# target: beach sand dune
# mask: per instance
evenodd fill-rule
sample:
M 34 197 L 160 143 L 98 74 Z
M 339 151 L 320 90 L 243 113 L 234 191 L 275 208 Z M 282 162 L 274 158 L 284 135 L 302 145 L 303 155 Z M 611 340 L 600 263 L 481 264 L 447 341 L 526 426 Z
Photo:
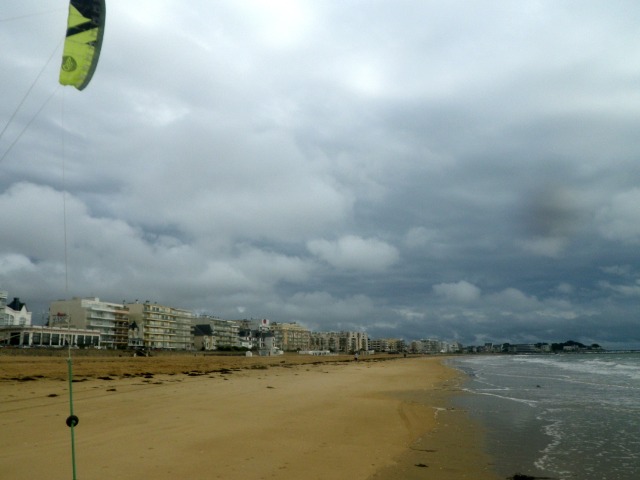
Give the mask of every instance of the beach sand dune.
M 482 432 L 474 426 L 464 412 L 450 408 L 449 397 L 459 393 L 460 373 L 443 366 L 437 358 L 399 358 L 382 361 L 350 361 L 349 357 L 324 359 L 298 356 L 263 358 L 184 356 L 142 358 L 74 358 L 73 408 L 80 421 L 75 430 L 77 478 L 84 480 L 126 479 L 322 479 L 369 480 L 456 479 L 495 480 L 488 457 L 482 451 Z M 70 410 L 66 358 L 60 357 L 2 356 L 0 362 L 0 468 L 2 479 L 72 479 L 70 429 L 64 424 Z

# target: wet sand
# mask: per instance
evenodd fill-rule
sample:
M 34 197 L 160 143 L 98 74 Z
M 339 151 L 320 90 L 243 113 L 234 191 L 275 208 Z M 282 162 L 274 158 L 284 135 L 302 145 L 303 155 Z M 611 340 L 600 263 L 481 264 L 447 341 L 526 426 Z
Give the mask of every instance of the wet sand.
M 73 357 L 73 410 L 80 420 L 75 432 L 77 478 L 84 480 L 155 478 L 159 479 L 353 479 L 372 480 L 454 479 L 497 480 L 482 444 L 482 432 L 463 411 L 450 407 L 450 396 L 459 394 L 460 373 L 442 365 L 439 358 L 400 358 L 372 357 L 356 363 L 349 357 L 210 357 L 185 355 L 147 358 L 117 357 Z M 70 413 L 66 358 L 0 355 L 0 469 L 3 478 L 20 479 L 46 478 L 55 480 L 72 478 L 71 434 L 64 421 Z

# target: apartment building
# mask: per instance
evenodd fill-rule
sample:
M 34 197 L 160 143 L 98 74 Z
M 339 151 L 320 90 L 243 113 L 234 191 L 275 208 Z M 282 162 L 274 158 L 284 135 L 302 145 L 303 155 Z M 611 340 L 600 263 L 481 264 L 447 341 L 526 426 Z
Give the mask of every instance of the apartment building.
M 9 319 L 6 312 L 8 293 L 7 291 L 0 290 L 0 326 L 9 326 Z
M 210 315 L 200 315 L 194 319 L 194 323 L 196 323 L 197 327 L 200 332 L 206 332 L 208 327 L 212 333 L 210 333 L 209 348 L 211 349 L 240 347 L 241 345 L 239 334 L 240 327 L 237 321 L 230 320 L 226 320 Z
M 340 334 L 336 332 L 312 332 L 310 338 L 310 350 L 319 351 L 330 351 L 328 352 L 336 353 L 340 351 Z
M 270 324 L 269 329 L 274 337 L 274 344 L 284 351 L 290 351 L 309 350 L 311 343 L 311 332 L 306 328 L 294 322 L 290 323 L 284 323 L 274 322 Z
M 368 343 L 369 345 L 369 349 L 378 352 L 400 352 L 404 351 L 406 346 L 404 340 L 400 339 L 386 338 L 388 339 L 369 339 Z
M 148 302 L 144 303 L 127 303 L 127 307 L 130 321 L 135 323 L 140 333 L 144 347 L 152 349 L 183 350 L 192 350 L 192 322 L 194 315 L 190 311 Z
M 447 342 L 435 339 L 422 339 L 411 343 L 411 350 L 416 353 L 434 354 L 443 353 L 449 353 L 461 350 L 462 346 L 458 343 L 450 344 Z
M 368 335 L 364 332 L 341 332 L 341 351 L 345 353 L 353 353 L 363 351 L 368 351 L 369 349 L 368 340 L 369 342 Z
M 337 353 L 343 353 L 347 354 L 369 350 L 369 338 L 365 332 L 353 332 L 343 331 L 341 332 L 315 332 L 311 334 L 309 349 L 322 351 L 326 350 Z
M 129 309 L 122 304 L 100 301 L 99 297 L 81 298 L 75 297 L 70 300 L 60 300 L 52 302 L 49 309 L 49 326 L 54 327 L 61 327 L 65 325 L 79 329 L 86 329 L 100 334 L 100 345 L 105 348 L 115 349 L 126 348 L 128 343 L 129 317 Z
M 19 300 L 16 296 L 11 303 L 7 303 L 8 297 L 8 291 L 0 291 L 0 327 L 7 326 L 31 326 L 32 314 L 27 309 L 25 304 Z
M 412 348 L 414 352 L 419 353 L 423 353 L 432 354 L 440 352 L 441 344 L 440 340 L 428 339 L 422 339 L 417 341 L 412 342 Z

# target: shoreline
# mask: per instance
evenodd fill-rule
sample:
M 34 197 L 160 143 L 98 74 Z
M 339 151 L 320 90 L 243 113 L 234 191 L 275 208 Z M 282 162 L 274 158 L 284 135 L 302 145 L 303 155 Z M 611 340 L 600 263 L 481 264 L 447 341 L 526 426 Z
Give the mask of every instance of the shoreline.
M 497 480 L 489 457 L 483 452 L 483 430 L 462 411 L 451 407 L 452 396 L 461 394 L 459 386 L 463 374 L 443 364 L 441 357 L 375 358 L 353 362 L 350 357 L 208 357 L 197 356 L 74 358 L 73 408 L 80 421 L 75 430 L 78 474 L 85 480 L 104 478 L 137 479 L 142 475 L 159 479 L 187 478 L 256 479 L 354 479 L 371 480 L 454 479 Z M 58 357 L 0 356 L 0 429 L 0 469 L 10 478 L 69 478 L 71 470 L 69 429 L 64 425 L 69 409 L 66 359 Z

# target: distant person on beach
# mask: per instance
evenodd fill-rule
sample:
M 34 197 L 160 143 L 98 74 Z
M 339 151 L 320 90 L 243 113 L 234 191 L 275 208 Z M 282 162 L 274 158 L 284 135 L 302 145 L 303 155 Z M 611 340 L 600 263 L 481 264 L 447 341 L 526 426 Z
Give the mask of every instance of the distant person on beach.
M 357 352 L 354 354 L 354 359 L 357 363 L 358 359 L 359 356 Z

